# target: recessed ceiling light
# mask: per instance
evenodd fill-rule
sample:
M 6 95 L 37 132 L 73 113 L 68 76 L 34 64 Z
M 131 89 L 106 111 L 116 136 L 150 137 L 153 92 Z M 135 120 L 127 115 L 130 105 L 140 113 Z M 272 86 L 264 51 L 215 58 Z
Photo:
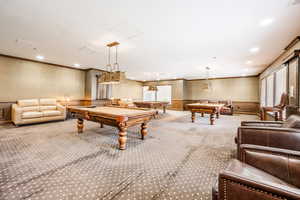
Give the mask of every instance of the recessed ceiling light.
M 267 18 L 265 19 L 260 22 L 260 26 L 267 26 L 273 23 L 274 21 L 275 20 L 271 18 Z
M 74 67 L 80 67 L 80 64 L 76 64 L 78 63 L 74 64 Z
M 250 64 L 254 63 L 250 60 L 246 61 L 246 64 Z
M 260 50 L 259 47 L 254 47 L 248 50 L 251 51 L 249 52 L 255 53 L 259 51 Z
M 242 76 L 246 76 L 246 74 L 242 74 Z
M 43 60 L 44 58 L 44 56 L 38 55 L 35 57 L 40 60 Z

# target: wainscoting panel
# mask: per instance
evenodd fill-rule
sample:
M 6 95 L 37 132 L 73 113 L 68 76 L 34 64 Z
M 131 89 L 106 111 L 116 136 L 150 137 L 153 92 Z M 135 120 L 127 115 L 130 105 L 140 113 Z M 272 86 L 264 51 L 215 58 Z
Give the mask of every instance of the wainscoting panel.
M 11 122 L 11 105 L 16 102 L 0 102 L 0 124 L 9 122 L 10 120 Z
M 183 110 L 184 106 L 184 101 L 182 100 L 172 100 L 171 103 L 170 109 L 175 110 Z
M 238 113 L 251 114 L 257 114 L 259 111 L 259 102 L 247 102 L 237 101 L 233 101 L 234 113 Z

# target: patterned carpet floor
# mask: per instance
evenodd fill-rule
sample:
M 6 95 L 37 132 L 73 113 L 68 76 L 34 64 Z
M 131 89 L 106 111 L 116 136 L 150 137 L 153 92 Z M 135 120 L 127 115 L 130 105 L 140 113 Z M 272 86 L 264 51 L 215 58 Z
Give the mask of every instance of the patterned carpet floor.
M 207 114 L 203 119 L 198 115 L 195 123 L 191 123 L 190 113 L 184 112 L 168 111 L 166 115 L 161 115 L 159 119 L 152 120 L 148 127 L 148 134 L 145 140 L 140 140 L 139 127 L 128 128 L 127 150 L 123 151 L 118 150 L 117 129 L 107 126 L 100 128 L 99 124 L 85 121 L 84 134 L 77 135 L 76 120 L 72 120 L 17 127 L 10 125 L 0 127 L 0 199 L 48 199 L 101 199 L 105 200 L 118 199 L 126 200 L 169 199 L 211 199 L 211 188 L 215 181 L 219 171 L 225 168 L 229 160 L 233 158 L 235 154 L 234 136 L 241 120 L 247 120 L 256 119 L 255 116 L 244 115 L 228 116 L 221 116 L 214 126 L 209 125 L 209 118 Z

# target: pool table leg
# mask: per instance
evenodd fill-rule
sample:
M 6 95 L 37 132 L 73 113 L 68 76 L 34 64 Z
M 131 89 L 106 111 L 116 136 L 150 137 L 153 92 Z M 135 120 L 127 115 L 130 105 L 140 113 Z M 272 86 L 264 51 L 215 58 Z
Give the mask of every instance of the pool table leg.
M 77 127 L 79 135 L 81 133 L 83 133 L 84 124 L 84 120 L 80 118 L 78 118 L 77 123 Z
M 119 148 L 120 150 L 124 150 L 126 149 L 127 133 L 127 126 L 124 124 L 120 124 L 119 127 L 119 140 L 118 138 L 119 144 Z
M 204 113 L 202 111 L 201 116 L 202 117 L 204 117 Z
M 144 140 L 144 138 L 147 134 L 147 124 L 145 121 L 143 124 L 142 122 L 141 128 L 141 132 L 142 140 Z
M 165 115 L 166 111 L 166 106 L 163 106 L 163 112 Z
M 215 124 L 215 114 L 213 113 L 211 114 L 210 115 L 210 124 L 213 125 Z
M 103 123 L 100 123 L 100 128 L 103 128 L 104 127 Z
M 192 115 L 191 118 L 193 124 L 195 120 L 195 112 L 192 112 Z

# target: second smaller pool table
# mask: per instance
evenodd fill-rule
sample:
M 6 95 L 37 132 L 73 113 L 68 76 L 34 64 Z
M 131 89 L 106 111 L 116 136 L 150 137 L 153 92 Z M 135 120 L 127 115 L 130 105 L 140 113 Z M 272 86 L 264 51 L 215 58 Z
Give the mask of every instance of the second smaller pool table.
M 163 113 L 166 113 L 166 109 L 169 103 L 170 102 L 158 101 L 135 101 L 134 104 L 138 107 L 144 108 L 148 108 L 158 110 L 156 109 L 161 108 L 163 109 Z

